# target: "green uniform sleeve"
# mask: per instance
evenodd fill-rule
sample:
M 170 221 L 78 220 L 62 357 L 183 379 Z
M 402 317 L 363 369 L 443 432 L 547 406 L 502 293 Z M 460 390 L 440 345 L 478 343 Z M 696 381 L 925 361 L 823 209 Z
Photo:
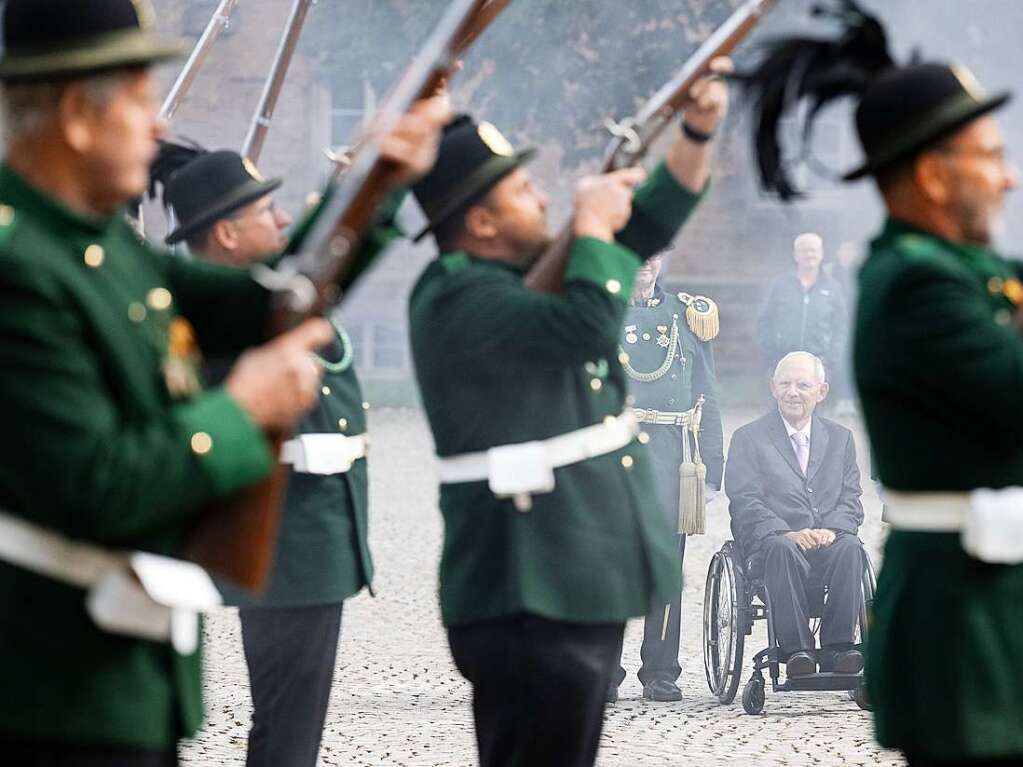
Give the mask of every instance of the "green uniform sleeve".
M 724 464 L 724 443 L 722 421 L 717 391 L 715 362 L 712 345 L 708 342 L 697 344 L 692 388 L 694 399 L 703 394 L 705 401 L 702 412 L 701 427 L 699 438 L 702 458 L 707 468 L 707 483 L 717 489 L 721 487 Z
M 619 242 L 639 255 L 644 260 L 666 249 L 671 243 L 680 229 L 696 208 L 706 192 L 707 186 L 698 195 L 680 185 L 662 161 L 653 171 L 646 182 L 638 188 L 634 196 L 632 217 L 626 226 L 617 236 Z
M 269 304 L 269 292 L 253 280 L 248 270 L 223 266 L 199 260 L 190 260 L 171 254 L 158 254 L 180 314 L 187 318 L 194 327 L 199 345 L 205 354 L 219 355 L 236 353 L 249 346 L 256 345 L 264 341 Z
M 530 367 L 563 367 L 614 354 L 625 307 L 640 260 L 618 244 L 580 237 L 574 243 L 562 290 L 559 294 L 538 293 L 524 286 L 521 276 L 496 266 L 479 266 L 440 278 L 443 287 L 432 297 L 428 311 L 414 295 L 410 318 L 416 332 L 432 339 L 442 345 L 449 336 L 458 340 L 449 345 L 452 364 L 467 362 L 486 369 L 501 369 L 520 365 Z M 430 323 L 428 328 L 418 326 L 422 322 Z
M 141 370 L 139 380 L 111 381 L 79 312 L 66 306 L 59 286 L 34 277 L 24 264 L 8 263 L 0 273 L 0 301 L 6 309 L 0 315 L 0 394 L 8 410 L 4 439 L 0 444 L 0 474 L 13 496 L 1 500 L 12 508 L 28 510 L 36 521 L 90 540 L 115 545 L 196 513 L 203 502 L 269 474 L 272 462 L 264 437 L 224 392 L 213 391 L 183 405 L 155 401 L 142 413 L 117 408 L 116 389 L 153 385 Z M 135 353 L 135 338 L 125 337 L 123 353 Z

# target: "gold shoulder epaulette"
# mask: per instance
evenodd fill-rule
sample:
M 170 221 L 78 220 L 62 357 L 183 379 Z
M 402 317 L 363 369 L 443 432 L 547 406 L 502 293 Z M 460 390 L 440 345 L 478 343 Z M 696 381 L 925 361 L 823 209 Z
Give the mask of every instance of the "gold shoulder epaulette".
M 720 327 L 718 306 L 714 301 L 704 296 L 694 296 L 680 291 L 676 296 L 686 307 L 686 319 L 688 327 L 700 340 L 705 342 L 713 340 L 719 333 Z

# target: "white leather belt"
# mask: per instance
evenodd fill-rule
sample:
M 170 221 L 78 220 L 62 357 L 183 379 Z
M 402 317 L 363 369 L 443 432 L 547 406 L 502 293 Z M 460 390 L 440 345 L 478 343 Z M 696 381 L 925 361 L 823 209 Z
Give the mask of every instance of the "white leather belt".
M 555 486 L 554 469 L 559 468 L 613 452 L 630 444 L 639 432 L 637 419 L 630 410 L 618 416 L 608 416 L 603 422 L 544 440 L 500 446 L 483 451 L 438 459 L 438 472 L 441 483 L 452 484 L 488 480 L 491 489 L 496 496 L 513 498 L 518 509 L 525 512 L 531 505 L 530 498 L 532 494 L 552 492 Z
M 302 434 L 282 444 L 280 462 L 293 466 L 294 472 L 322 475 L 342 474 L 348 472 L 356 460 L 366 457 L 369 441 L 368 435 L 364 434 L 349 436 L 338 434 Z
M 169 641 L 180 654 L 191 654 L 198 646 L 198 613 L 215 608 L 223 602 L 207 572 L 194 563 L 144 552 L 110 551 L 92 544 L 75 541 L 15 516 L 0 512 L 0 560 L 38 575 L 68 584 L 86 591 L 86 610 L 98 627 L 111 633 L 123 634 L 153 641 Z
M 982 488 L 965 493 L 909 493 L 884 489 L 883 496 L 887 509 L 887 519 L 896 529 L 914 532 L 942 533 L 959 532 L 962 547 L 970 555 L 985 562 L 1000 564 L 1023 564 L 1023 487 L 1009 487 L 995 490 Z
M 884 487 L 883 498 L 886 509 L 886 519 L 894 528 L 918 532 L 956 532 L 961 530 L 970 508 L 970 494 L 950 492 L 910 492 L 894 491 Z

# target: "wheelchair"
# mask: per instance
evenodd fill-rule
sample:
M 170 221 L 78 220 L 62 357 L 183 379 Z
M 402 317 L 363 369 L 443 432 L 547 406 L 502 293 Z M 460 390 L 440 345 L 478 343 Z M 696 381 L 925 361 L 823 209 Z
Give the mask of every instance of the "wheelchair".
M 870 710 L 862 673 L 848 674 L 822 672 L 780 680 L 782 659 L 771 617 L 770 597 L 762 579 L 749 576 L 749 560 L 742 553 L 736 541 L 728 540 L 714 555 L 709 565 L 705 589 L 703 622 L 704 662 L 708 687 L 721 704 L 733 703 L 740 682 L 746 636 L 751 636 L 755 620 L 766 620 L 769 645 L 753 656 L 753 671 L 742 692 L 742 705 L 747 714 L 754 715 L 762 713 L 766 697 L 765 670 L 770 674 L 772 692 L 819 691 L 846 691 L 861 709 Z M 868 555 L 864 550 L 863 586 L 863 596 L 857 628 L 858 641 L 853 647 L 863 653 L 866 638 L 868 618 L 876 589 L 875 571 Z M 813 612 L 813 634 L 817 636 L 820 626 L 820 617 L 826 596 L 826 590 Z

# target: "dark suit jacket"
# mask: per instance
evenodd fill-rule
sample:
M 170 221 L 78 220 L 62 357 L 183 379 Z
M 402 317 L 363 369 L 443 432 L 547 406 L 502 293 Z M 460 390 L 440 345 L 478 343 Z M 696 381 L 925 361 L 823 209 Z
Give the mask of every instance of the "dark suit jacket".
M 810 453 L 806 477 L 802 472 L 780 414 L 774 411 L 736 430 L 730 443 L 725 478 L 725 490 L 729 500 L 732 534 L 748 556 L 756 551 L 764 539 L 779 533 L 807 528 L 826 528 L 856 534 L 863 520 L 860 479 L 852 433 L 844 427 L 830 420 L 814 416 L 811 432 Z

